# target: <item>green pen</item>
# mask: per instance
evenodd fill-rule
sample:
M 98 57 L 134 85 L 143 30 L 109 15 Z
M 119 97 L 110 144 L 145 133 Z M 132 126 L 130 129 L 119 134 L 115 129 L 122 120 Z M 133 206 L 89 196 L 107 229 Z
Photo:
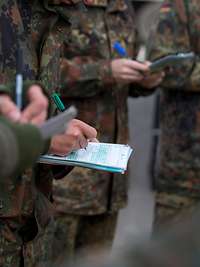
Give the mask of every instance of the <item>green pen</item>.
M 60 112 L 64 112 L 65 111 L 65 107 L 61 99 L 60 100 L 60 96 L 56 93 L 53 93 L 52 96 L 52 98 L 56 106 Z

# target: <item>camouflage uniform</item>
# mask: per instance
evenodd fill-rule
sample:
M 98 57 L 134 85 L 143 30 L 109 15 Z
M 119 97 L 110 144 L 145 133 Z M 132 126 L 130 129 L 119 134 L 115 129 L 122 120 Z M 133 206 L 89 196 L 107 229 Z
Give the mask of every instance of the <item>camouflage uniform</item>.
M 200 122 L 199 118 L 200 102 L 200 65 L 198 57 L 196 62 L 188 62 L 181 66 L 168 69 L 162 87 L 160 106 L 160 127 L 161 131 L 159 147 L 158 149 L 159 153 L 158 160 L 156 163 L 156 214 L 155 223 L 158 225 L 174 217 L 184 209 L 189 209 L 199 201 L 200 197 L 200 149 L 199 145 L 200 137 Z M 155 36 L 151 36 L 152 43 L 150 47 L 150 59 L 152 60 L 171 53 L 193 51 L 198 55 L 200 52 L 200 40 L 199 36 L 200 18 L 200 4 L 198 0 L 172 1 L 166 0 L 163 4 L 160 11 L 160 17 Z
M 41 167 L 37 166 L 34 173 L 31 169 L 27 170 L 21 175 L 13 175 L 5 179 L 1 179 L 0 184 L 0 266 L 5 267 L 37 267 L 50 266 L 51 245 L 53 234 L 53 230 L 52 209 L 51 204 L 48 199 L 51 193 L 52 174 L 47 166 Z M 5 92 L 5 84 L 15 81 L 16 63 L 16 52 L 19 48 L 23 53 L 24 62 L 23 67 L 23 76 L 24 80 L 36 80 L 38 77 L 38 66 L 37 57 L 35 51 L 31 45 L 32 43 L 30 37 L 31 1 L 26 1 L 2 0 L 0 4 L 0 34 L 1 38 L 0 47 L 0 88 L 1 92 Z
M 58 5 L 58 1 L 50 1 L 55 13 L 60 15 L 43 46 L 41 59 L 41 78 L 48 70 L 45 65 L 51 58 L 51 53 L 60 53 L 61 58 L 57 81 L 60 81 L 59 88 L 54 83 L 53 90 L 60 91 L 62 99 L 66 104 L 75 104 L 79 111 L 78 118 L 88 123 L 97 129 L 99 134 L 98 138 L 101 142 L 128 143 L 127 112 L 127 99 L 130 93 L 129 86 L 117 84 L 112 76 L 111 65 L 111 60 L 120 56 L 113 49 L 114 41 L 119 41 L 125 48 L 129 58 L 136 58 L 136 35 L 134 25 L 133 15 L 125 0 L 96 0 L 86 7 L 88 11 L 82 12 L 73 5 Z M 68 253 L 72 256 L 75 250 L 81 252 L 105 246 L 110 247 L 113 240 L 118 210 L 126 205 L 127 199 L 127 176 L 102 172 L 89 169 L 75 168 L 66 179 L 54 182 L 53 197 L 56 207 L 58 220 L 57 237 L 63 240 L 63 244 L 67 249 Z M 36 12 L 36 20 L 41 16 Z M 57 255 L 60 253 L 55 250 Z

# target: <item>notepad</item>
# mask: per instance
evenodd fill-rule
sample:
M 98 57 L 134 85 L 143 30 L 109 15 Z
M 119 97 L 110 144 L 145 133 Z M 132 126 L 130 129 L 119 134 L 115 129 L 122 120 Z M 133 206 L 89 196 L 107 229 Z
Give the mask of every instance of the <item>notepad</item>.
M 40 163 L 50 164 L 67 165 L 83 167 L 111 172 L 124 174 L 127 168 L 128 161 L 133 151 L 133 149 L 128 145 L 117 144 L 105 143 L 98 143 L 90 142 L 86 149 L 80 149 L 64 157 L 52 155 L 44 155 L 39 158 Z

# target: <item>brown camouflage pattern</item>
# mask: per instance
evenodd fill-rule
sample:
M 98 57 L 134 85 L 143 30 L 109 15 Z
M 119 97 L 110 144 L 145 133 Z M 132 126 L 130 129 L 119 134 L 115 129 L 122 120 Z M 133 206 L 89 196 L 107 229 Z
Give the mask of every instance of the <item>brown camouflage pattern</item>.
M 156 164 L 156 190 L 159 196 L 156 198 L 158 210 L 156 213 L 160 222 L 160 214 L 164 214 L 164 210 L 166 207 L 166 218 L 168 213 L 167 209 L 177 210 L 177 214 L 183 209 L 188 209 L 190 205 L 199 201 L 200 193 L 200 151 L 199 147 L 200 137 L 200 122 L 199 118 L 200 106 L 200 97 L 199 93 L 200 87 L 200 65 L 198 57 L 195 64 L 189 62 L 183 66 L 174 67 L 166 71 L 166 77 L 162 84 L 160 107 L 160 127 L 161 131 L 159 145 L 159 155 Z M 160 17 L 156 32 L 151 38 L 152 42 L 150 48 L 150 59 L 152 60 L 163 56 L 172 53 L 194 51 L 198 56 L 200 51 L 200 37 L 199 33 L 200 27 L 200 4 L 198 0 L 182 1 L 174 1 L 168 0 L 163 2 L 160 12 Z M 183 203 L 189 203 L 187 206 Z
M 50 266 L 49 262 L 51 253 L 49 251 L 53 236 L 52 219 L 52 208 L 48 199 L 51 192 L 52 174 L 49 173 L 49 167 L 44 168 L 37 166 L 36 172 L 29 170 L 25 171 L 22 175 L 0 180 L 0 266 L 5 267 L 20 267 L 24 259 L 25 266 L 38 267 Z M 35 48 L 33 48 L 30 34 L 31 10 L 32 1 L 26 1 L 4 0 L 0 2 L 0 35 L 1 39 L 0 44 L 0 85 L 15 82 L 16 62 L 16 52 L 18 48 L 22 50 L 24 62 L 23 67 L 23 76 L 24 80 L 36 80 L 38 77 L 38 62 Z M 29 221 L 32 221 L 31 227 L 29 229 Z
M 4 84 L 14 82 L 14 78 L 16 73 L 16 53 L 18 46 L 23 52 L 24 61 L 23 72 L 23 77 L 26 81 L 28 79 L 32 80 L 35 79 L 36 72 L 37 66 L 36 57 L 32 57 L 30 54 L 31 46 L 31 42 L 26 42 L 29 37 L 29 32 L 30 18 L 28 12 L 23 15 L 23 7 L 15 1 L 1 1 L 0 6 L 1 13 L 0 17 L 1 23 L 1 33 L 0 56 L 0 84 Z M 23 16 L 22 20 L 21 13 Z
M 87 5 L 87 12 L 82 12 L 73 5 L 54 5 L 54 9 L 60 16 L 54 24 L 48 37 L 44 42 L 42 51 L 41 74 L 42 79 L 50 79 L 49 83 L 53 82 L 51 77 L 48 77 L 48 68 L 46 71 L 46 66 L 51 60 L 51 53 L 59 53 L 57 49 L 60 43 L 60 70 L 58 74 L 59 88 L 54 85 L 52 90 L 60 91 L 62 99 L 66 105 L 75 104 L 79 112 L 78 118 L 88 123 L 97 129 L 98 133 L 98 138 L 101 142 L 122 143 L 126 144 L 128 140 L 127 117 L 127 98 L 129 94 L 129 90 L 128 86 L 120 86 L 116 84 L 112 75 L 110 64 L 112 59 L 120 57 L 112 48 L 115 41 L 119 41 L 126 49 L 129 57 L 135 58 L 136 54 L 136 36 L 132 14 L 125 1 L 117 0 L 110 0 L 105 7 L 99 7 L 99 2 L 101 6 L 103 1 L 94 1 L 92 5 Z M 124 175 L 114 175 L 109 173 L 80 168 L 75 168 L 65 179 L 54 182 L 54 199 L 58 212 L 64 213 L 89 215 L 100 214 L 108 211 L 113 212 L 121 208 L 126 204 L 127 196 L 127 177 Z M 37 24 L 38 14 L 36 11 L 35 32 L 34 36 L 37 36 Z M 78 19 L 75 23 L 70 25 L 69 21 L 73 21 L 72 17 Z
M 21 50 L 22 48 L 24 59 L 27 55 L 27 62 L 25 63 L 24 70 L 23 74 L 25 79 L 28 77 L 32 78 L 34 72 L 34 68 L 32 68 L 32 63 L 29 50 L 27 43 L 28 36 L 28 32 L 24 29 L 23 24 L 20 13 L 19 7 L 16 3 L 16 1 L 1 1 L 0 11 L 1 29 L 1 33 L 0 33 L 2 37 L 0 55 L 1 76 L 0 81 L 1 85 L 2 84 L 15 81 L 16 63 L 16 52 L 18 44 Z M 32 212 L 33 206 L 31 203 L 32 201 L 30 196 L 31 194 L 30 189 L 27 195 L 29 195 L 29 201 L 23 201 L 26 199 L 25 188 L 30 188 L 30 186 L 26 186 L 31 183 L 31 178 L 25 173 L 22 179 L 14 178 L 1 181 L 1 206 L 0 217 L 13 217 L 24 214 L 25 215 L 28 213 Z M 22 207 L 23 203 L 25 204 L 24 210 L 22 213 Z
M 56 219 L 56 226 L 55 237 L 53 245 L 53 257 L 55 266 L 59 266 L 65 263 L 73 263 L 78 260 L 87 260 L 91 261 L 95 254 L 101 252 L 103 248 L 103 250 L 110 251 L 114 238 L 116 228 L 117 218 L 117 213 L 108 214 L 88 216 L 72 215 L 64 215 Z

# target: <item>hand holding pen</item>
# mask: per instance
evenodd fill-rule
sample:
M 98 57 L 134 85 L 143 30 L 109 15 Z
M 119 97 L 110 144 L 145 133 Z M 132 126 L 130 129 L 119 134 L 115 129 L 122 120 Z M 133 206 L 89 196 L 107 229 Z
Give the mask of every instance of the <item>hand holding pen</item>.
M 118 83 L 123 84 L 136 83 L 143 86 L 147 88 L 151 88 L 161 83 L 164 76 L 164 74 L 162 73 L 158 73 L 154 74 L 150 73 L 150 69 L 149 68 L 150 62 L 144 61 L 146 62 L 139 62 L 139 61 L 128 58 L 128 54 L 125 48 L 121 46 L 120 42 L 115 42 L 113 46 L 114 51 L 122 58 L 114 59 L 112 60 L 111 65 L 113 76 Z
M 48 101 L 47 97 L 43 94 L 42 89 L 37 85 L 33 85 L 28 89 L 27 96 L 29 103 L 24 109 L 25 110 L 21 111 L 19 109 L 13 101 L 9 95 L 3 94 L 0 95 L 0 114 L 8 118 L 13 121 L 23 123 L 31 123 L 37 125 L 39 125 L 43 123 L 47 117 L 48 107 Z
M 15 96 L 15 104 L 9 95 L 3 94 L 0 95 L 0 114 L 8 118 L 13 121 L 23 123 L 31 123 L 37 125 L 39 125 L 43 123 L 47 117 L 48 107 L 48 101 L 46 97 L 43 93 L 41 88 L 37 85 L 33 85 L 26 91 L 27 95 L 26 96 L 29 102 L 29 103 L 23 110 L 23 101 L 22 103 L 23 95 L 23 75 L 22 77 L 23 69 L 23 58 L 22 51 L 18 48 L 16 56 L 16 73 Z

